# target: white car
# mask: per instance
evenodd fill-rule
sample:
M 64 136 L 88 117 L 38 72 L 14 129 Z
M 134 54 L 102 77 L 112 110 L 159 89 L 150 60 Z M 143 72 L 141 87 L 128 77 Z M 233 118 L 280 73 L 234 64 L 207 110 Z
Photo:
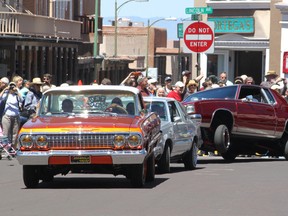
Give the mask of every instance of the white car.
M 196 168 L 197 162 L 197 154 L 198 150 L 202 144 L 202 140 L 200 131 L 201 115 L 188 116 L 186 112 L 185 108 L 182 104 L 175 100 L 171 98 L 161 97 L 144 97 L 144 101 L 146 105 L 146 109 L 158 114 L 161 120 L 161 124 L 162 138 L 159 145 L 154 148 L 154 152 L 156 159 L 157 166 L 160 173 L 165 173 L 170 172 L 170 162 L 177 162 L 182 161 L 187 169 L 191 170 Z

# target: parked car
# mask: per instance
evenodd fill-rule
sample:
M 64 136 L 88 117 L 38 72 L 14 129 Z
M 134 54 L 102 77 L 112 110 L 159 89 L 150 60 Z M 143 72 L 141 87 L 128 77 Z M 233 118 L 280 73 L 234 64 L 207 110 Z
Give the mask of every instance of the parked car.
M 161 120 L 161 124 L 162 138 L 160 144 L 154 148 L 156 158 L 156 162 L 158 167 L 159 172 L 164 173 L 170 172 L 170 162 L 178 162 L 180 161 L 184 163 L 186 169 L 195 169 L 197 164 L 197 155 L 198 149 L 202 143 L 200 129 L 201 115 L 197 115 L 193 116 L 193 120 L 188 116 L 183 105 L 177 101 L 171 98 L 161 97 L 144 97 L 147 109 L 158 114 Z
M 153 181 L 155 176 L 155 159 L 153 150 L 159 143 L 162 135 L 160 131 L 160 118 L 154 113 L 145 112 L 143 99 L 138 89 L 132 87 L 116 86 L 105 86 L 78 86 L 60 87 L 52 88 L 44 93 L 37 116 L 24 124 L 19 133 L 18 137 L 20 149 L 17 153 L 17 158 L 20 164 L 23 165 L 23 180 L 27 188 L 32 188 L 38 186 L 39 180 L 48 181 L 53 180 L 54 176 L 58 174 L 66 175 L 70 172 L 77 173 L 89 173 L 93 172 L 98 173 L 110 173 L 115 175 L 122 174 L 131 180 L 132 185 L 138 187 L 142 187 L 146 181 Z
M 234 160 L 238 154 L 252 155 L 256 153 L 263 154 L 270 156 L 284 156 L 288 160 L 288 146 L 287 142 L 288 134 L 288 127 L 287 123 L 288 115 L 288 105 L 285 99 L 277 92 L 268 88 L 254 85 L 235 85 L 231 86 L 223 87 L 198 92 L 191 95 L 184 99 L 183 104 L 186 107 L 188 114 L 202 114 L 201 130 L 202 136 L 204 142 L 201 149 L 205 151 L 213 151 L 217 150 L 225 160 Z

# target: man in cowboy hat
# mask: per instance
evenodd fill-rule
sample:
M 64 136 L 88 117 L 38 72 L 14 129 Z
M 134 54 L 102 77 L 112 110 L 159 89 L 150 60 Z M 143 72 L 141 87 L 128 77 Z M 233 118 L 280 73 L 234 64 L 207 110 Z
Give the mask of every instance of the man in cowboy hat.
M 286 79 L 280 77 L 278 78 L 277 79 L 278 75 L 274 70 L 269 70 L 266 74 L 265 76 L 266 80 L 267 81 L 263 81 L 260 85 L 261 86 L 271 88 L 271 86 L 275 85 L 276 84 L 280 85 L 281 89 L 283 88 L 283 82 L 280 82 Z

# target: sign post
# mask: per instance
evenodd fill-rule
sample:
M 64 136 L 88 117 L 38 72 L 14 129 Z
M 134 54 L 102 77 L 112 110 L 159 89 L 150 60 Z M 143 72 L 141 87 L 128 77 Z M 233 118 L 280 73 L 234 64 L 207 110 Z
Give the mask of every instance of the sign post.
M 194 22 L 188 22 L 184 23 L 184 33 L 183 37 L 184 41 L 184 45 L 183 49 L 184 53 L 214 53 L 214 22 L 201 22 L 198 21 Z

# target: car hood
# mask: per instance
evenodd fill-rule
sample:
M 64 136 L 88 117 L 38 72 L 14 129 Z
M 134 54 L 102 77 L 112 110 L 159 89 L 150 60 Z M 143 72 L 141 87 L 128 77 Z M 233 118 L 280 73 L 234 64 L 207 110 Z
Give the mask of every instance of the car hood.
M 140 130 L 139 126 L 141 119 L 140 117 L 130 116 L 96 116 L 78 117 L 70 116 L 68 117 L 37 117 L 31 120 L 24 124 L 20 132 L 27 132 L 31 133 L 36 132 L 44 132 L 51 133 L 55 132 L 59 133 L 64 132 L 62 133 L 69 132 L 101 132 L 106 133 L 119 131 L 124 132 L 136 132 Z

